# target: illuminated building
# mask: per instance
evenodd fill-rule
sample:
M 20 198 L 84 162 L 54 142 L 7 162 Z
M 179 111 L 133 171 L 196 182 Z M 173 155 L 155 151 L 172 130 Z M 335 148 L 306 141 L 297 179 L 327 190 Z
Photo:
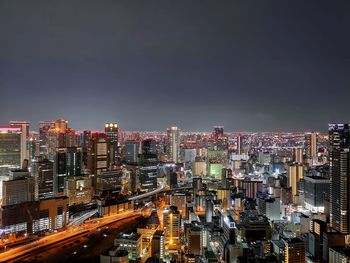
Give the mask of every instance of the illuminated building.
M 271 154 L 268 152 L 259 152 L 258 155 L 258 162 L 263 165 L 269 165 L 271 162 Z
M 207 175 L 207 162 L 198 158 L 196 158 L 194 163 L 193 164 L 193 176 L 197 176 L 204 177 Z
M 263 182 L 258 180 L 242 179 L 233 179 L 233 185 L 241 190 L 245 193 L 245 197 L 255 199 L 258 192 L 262 192 L 263 188 Z
M 229 210 L 231 207 L 231 191 L 229 189 L 225 189 L 219 188 L 217 191 L 217 200 L 220 200 L 222 205 L 222 209 L 225 210 Z
M 331 248 L 330 246 L 329 251 L 329 263 L 350 263 L 350 250 L 349 248 L 339 247 L 335 247 Z
M 102 252 L 100 256 L 100 263 L 112 263 L 110 262 L 117 263 L 129 263 L 128 251 L 123 248 L 113 246 L 113 247 L 107 250 Z
M 142 141 L 142 154 L 145 155 L 154 155 L 158 154 L 158 148 L 157 150 L 158 144 L 157 146 L 157 141 L 153 139 L 146 139 Z
M 49 134 L 49 130 L 54 128 L 55 124 L 55 122 L 53 121 L 43 121 L 39 122 L 39 134 L 40 154 L 42 154 L 46 156 L 48 155 L 48 150 Z
M 215 150 L 211 150 L 213 151 L 208 151 L 208 177 L 214 178 L 217 179 L 221 179 L 222 173 L 222 169 L 227 160 L 227 154 L 225 151 Z
M 88 168 L 91 174 L 95 176 L 93 184 L 94 186 L 96 185 L 97 177 L 101 175 L 102 172 L 107 171 L 111 167 L 109 145 L 109 141 L 104 133 L 94 133 L 91 138 L 88 149 L 88 161 L 87 159 Z
M 168 161 L 175 162 L 175 163 L 179 162 L 180 144 L 180 131 L 178 127 L 171 127 L 167 129 L 167 135 L 168 143 L 167 147 Z
M 163 224 L 165 232 L 165 243 L 171 245 L 175 245 L 179 243 L 180 233 L 181 220 L 181 216 L 177 208 L 178 207 L 170 206 L 169 208 L 164 210 L 163 215 Z
M 105 124 L 105 131 L 106 137 L 109 141 L 110 142 L 109 146 L 110 146 L 111 161 L 113 164 L 116 163 L 119 153 L 118 146 L 119 146 L 118 142 L 119 144 L 118 130 L 119 132 L 118 124 L 114 123 L 109 123 Z
M 152 257 L 161 261 L 161 263 L 164 258 L 165 246 L 164 230 L 156 230 L 152 238 L 151 251 Z
M 306 259 L 305 256 L 305 245 L 303 241 L 301 239 L 297 238 L 291 238 L 293 239 L 289 239 L 283 240 L 285 246 L 284 259 L 283 263 L 304 263 Z
M 349 233 L 350 221 L 350 133 L 349 124 L 329 124 L 329 143 L 330 147 L 329 152 L 331 182 L 331 191 L 330 195 L 331 203 L 331 227 L 341 233 Z
M 39 157 L 38 159 L 34 160 L 31 164 L 31 169 L 32 177 L 35 178 L 36 182 L 36 190 L 38 193 L 38 198 L 41 199 L 51 198 L 54 197 L 54 163 L 50 160 Z
M 21 161 L 22 163 L 24 159 L 29 160 L 29 151 L 28 147 L 29 131 L 29 127 L 30 123 L 26 121 L 10 121 L 10 125 L 14 127 L 20 127 L 21 129 Z
M 306 133 L 305 136 L 305 145 L 304 143 L 306 161 L 310 164 L 312 164 L 313 159 L 316 157 L 317 157 L 317 138 L 318 134 L 316 132 L 312 132 L 310 133 Z
M 125 155 L 125 162 L 129 164 L 137 164 L 139 160 L 139 155 L 142 154 L 142 145 L 141 141 L 127 141 L 125 145 L 125 152 L 124 157 Z
M 220 139 L 224 137 L 224 126 L 214 126 L 214 132 L 213 130 L 214 139 L 216 140 Z
M 55 196 L 60 195 L 64 193 L 64 180 L 68 177 L 80 176 L 81 174 L 82 157 L 81 148 L 73 147 L 66 148 L 58 148 L 56 151 L 56 161 L 55 163 L 56 167 L 56 171 L 54 183 Z
M 20 127 L 2 126 L 0 126 L 0 165 L 3 166 L 13 166 L 20 167 L 22 163 L 21 154 L 21 146 L 22 132 Z
M 101 196 L 103 196 L 119 192 L 121 191 L 121 184 L 122 170 L 113 170 L 111 171 L 106 171 L 101 173 L 96 179 L 95 193 Z
M 170 205 L 173 206 L 177 207 L 179 212 L 183 218 L 185 215 L 186 209 L 187 197 L 185 193 L 175 193 L 171 195 L 170 196 Z
M 200 225 L 193 222 L 187 226 L 185 226 L 186 238 L 186 239 L 188 243 L 188 254 L 196 255 L 200 256 L 203 255 L 204 249 L 204 235 L 203 226 Z
M 304 179 L 305 185 L 304 190 L 305 204 L 305 208 L 315 213 L 316 212 L 324 212 L 324 199 L 329 197 L 330 189 L 330 181 L 329 179 L 318 176 L 305 176 Z
M 7 181 L 3 181 L 2 196 L 2 205 L 5 206 L 13 205 L 22 203 L 26 202 L 30 202 L 35 200 L 35 182 L 34 178 L 30 177 L 20 177 L 15 179 Z
M 80 176 L 78 177 L 67 177 L 65 180 L 65 185 L 64 189 L 65 197 L 66 195 L 69 199 L 69 204 L 70 206 L 85 203 L 87 203 L 91 201 L 93 193 L 92 183 L 92 179 L 89 177 L 84 176 Z
M 57 147 L 58 148 L 72 147 L 76 147 L 76 134 L 74 129 L 68 127 L 68 123 L 69 122 L 64 119 L 60 119 L 55 122 L 55 123 L 54 127 L 49 130 L 48 133 L 48 158 L 52 161 L 55 157 Z
M 128 251 L 128 256 L 130 260 L 136 260 L 140 257 L 142 249 L 142 238 L 141 234 L 137 233 L 133 233 L 129 234 L 121 233 L 114 241 L 114 245 L 122 248 L 127 251 Z
M 29 161 L 33 161 L 34 158 L 35 160 L 35 157 L 40 155 L 40 147 L 39 134 L 37 133 L 31 133 L 29 138 L 28 141 Z
M 294 197 L 298 195 L 298 188 L 300 180 L 303 179 L 304 175 L 304 170 L 303 165 L 295 164 L 291 164 L 293 165 L 289 165 L 288 176 L 288 187 L 291 187 L 292 189 L 292 194 Z
M 33 202 L 28 202 L 12 205 L 4 206 L 3 204 L 0 208 L 0 225 L 2 233 L 6 234 L 11 233 L 28 233 L 33 234 L 33 221 L 39 219 L 39 204 L 38 200 Z
M 91 138 L 91 134 L 92 135 L 90 130 L 84 130 L 82 134 L 81 132 L 81 143 L 83 158 L 82 156 L 84 166 L 87 167 L 88 163 L 88 149 Z
M 33 221 L 33 232 L 58 230 L 66 226 L 68 223 L 69 214 L 68 209 L 68 198 L 64 196 L 63 197 L 59 197 L 40 200 L 39 209 L 39 215 L 37 219 Z
M 294 162 L 297 163 L 302 164 L 303 162 L 303 149 L 301 148 L 294 148 Z

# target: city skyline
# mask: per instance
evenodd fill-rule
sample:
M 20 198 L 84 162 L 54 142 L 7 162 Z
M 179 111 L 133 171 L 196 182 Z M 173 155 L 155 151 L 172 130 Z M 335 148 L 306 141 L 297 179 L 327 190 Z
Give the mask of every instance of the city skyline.
M 1 110 L 0 124 L 12 119 L 26 119 L 32 123 L 61 116 L 71 121 L 77 129 L 100 129 L 100 124 L 114 119 L 126 130 L 161 130 L 174 124 L 185 130 L 211 130 L 212 125 L 221 124 L 228 130 L 247 131 L 302 131 L 313 130 L 326 131 L 327 123 L 348 121 L 349 110 L 345 107 L 349 93 L 350 78 L 348 74 L 350 37 L 347 31 L 350 24 L 347 3 L 307 2 L 226 2 L 214 5 L 211 1 L 191 2 L 158 3 L 152 0 L 145 3 L 106 1 L 102 4 L 98 1 L 62 1 L 56 3 L 35 1 L 25 3 L 14 1 L 1 2 L 0 9 L 0 66 Z M 329 92 L 335 97 L 330 99 Z

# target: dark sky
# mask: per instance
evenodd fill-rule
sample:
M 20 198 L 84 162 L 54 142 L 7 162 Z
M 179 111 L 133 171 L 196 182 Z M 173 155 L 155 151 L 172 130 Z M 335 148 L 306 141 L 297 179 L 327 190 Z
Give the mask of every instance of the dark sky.
M 116 121 L 124 130 L 163 130 L 168 126 L 175 124 L 184 130 L 211 130 L 213 125 L 223 124 L 226 130 L 239 131 L 282 131 L 325 130 L 328 122 L 350 122 L 350 1 L 314 1 L 278 0 L 274 1 L 178 0 L 173 1 L 89 0 L 30 1 L 0 0 L 0 123 L 5 124 L 11 119 L 30 120 L 35 126 L 38 121 L 66 117 L 74 128 L 101 129 L 106 121 Z

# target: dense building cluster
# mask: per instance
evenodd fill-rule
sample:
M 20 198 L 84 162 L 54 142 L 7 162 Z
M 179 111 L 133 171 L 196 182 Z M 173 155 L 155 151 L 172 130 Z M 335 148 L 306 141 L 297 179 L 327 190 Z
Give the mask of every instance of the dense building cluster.
M 349 244 L 350 220 L 350 133 L 349 124 L 329 124 L 329 134 L 311 133 L 243 133 L 225 132 L 223 126 L 215 126 L 212 132 L 185 132 L 176 127 L 170 127 L 164 132 L 144 132 L 122 131 L 116 123 L 106 123 L 103 131 L 97 132 L 87 130 L 80 132 L 70 128 L 66 119 L 40 122 L 38 132 L 30 132 L 30 123 L 22 121 L 11 121 L 9 125 L 0 127 L 0 228 L 1 242 L 25 236 L 48 234 L 64 230 L 67 225 L 81 224 L 89 218 L 102 218 L 131 211 L 140 212 L 145 219 L 144 223 L 131 231 L 124 228 L 100 256 L 100 262 L 294 262 L 350 262 Z

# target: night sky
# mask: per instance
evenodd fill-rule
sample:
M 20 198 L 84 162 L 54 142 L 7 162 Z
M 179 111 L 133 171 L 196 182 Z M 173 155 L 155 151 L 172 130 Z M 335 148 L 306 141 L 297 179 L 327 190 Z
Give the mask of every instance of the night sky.
M 0 124 L 7 124 L 10 119 L 30 120 L 35 129 L 38 121 L 63 117 L 68 119 L 72 127 L 78 129 L 102 129 L 105 121 L 116 121 L 125 130 L 162 130 L 171 125 L 176 125 L 185 130 L 210 131 L 214 125 L 224 125 L 227 131 L 288 131 L 325 130 L 328 122 L 350 122 L 350 1 L 261 1 L 177 0 L 173 1 L 89 0 L 30 1 L 0 0 Z

